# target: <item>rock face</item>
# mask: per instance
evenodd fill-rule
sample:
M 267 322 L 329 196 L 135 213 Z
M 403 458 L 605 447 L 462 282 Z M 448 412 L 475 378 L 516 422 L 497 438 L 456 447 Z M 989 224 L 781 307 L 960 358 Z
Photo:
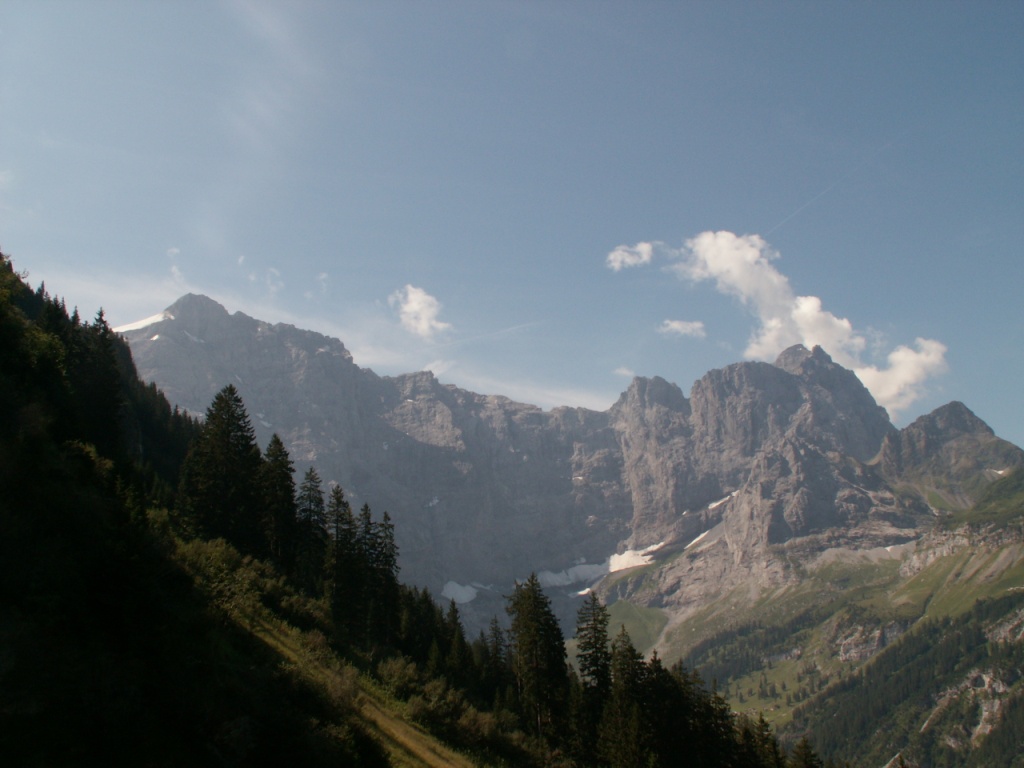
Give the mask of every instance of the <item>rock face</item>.
M 355 365 L 341 341 L 286 325 L 271 325 L 225 309 L 208 298 L 189 294 L 148 323 L 124 330 L 140 373 L 188 411 L 203 413 L 220 387 L 233 382 L 244 399 L 262 446 L 277 431 L 301 471 L 312 462 L 325 480 L 340 483 L 353 502 L 388 511 L 395 520 L 403 579 L 461 599 L 490 590 L 498 597 L 532 571 L 569 594 L 616 567 L 609 555 L 653 547 L 657 568 L 643 580 L 618 580 L 616 593 L 682 614 L 737 586 L 782 584 L 794 577 L 793 560 L 827 549 L 889 546 L 919 537 L 934 517 L 927 492 L 936 489 L 948 504 L 964 506 L 1004 470 L 1024 465 L 1024 452 L 997 437 L 961 403 L 951 403 L 898 432 L 859 380 L 820 349 L 790 348 L 773 364 L 747 361 L 709 372 L 694 384 L 689 397 L 663 378 L 637 378 L 606 413 L 567 407 L 550 411 L 441 384 L 428 372 L 384 378 Z

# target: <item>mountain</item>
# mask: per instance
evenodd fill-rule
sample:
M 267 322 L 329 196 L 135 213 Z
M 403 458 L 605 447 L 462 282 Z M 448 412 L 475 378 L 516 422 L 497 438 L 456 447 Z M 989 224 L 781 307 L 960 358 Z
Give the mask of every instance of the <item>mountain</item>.
M 1024 465 L 1024 452 L 999 438 L 963 405 L 953 403 L 898 431 L 858 379 L 819 348 L 792 347 L 774 363 L 744 362 L 706 373 L 689 393 L 660 378 L 638 378 L 606 412 L 564 407 L 547 410 L 442 384 L 428 371 L 385 378 L 356 365 L 341 341 L 285 324 L 270 324 L 234 312 L 203 296 L 186 295 L 149 321 L 122 328 L 141 376 L 189 411 L 201 415 L 221 386 L 234 383 L 246 403 L 262 445 L 277 431 L 300 468 L 314 462 L 325 480 L 340 483 L 354 502 L 388 510 L 396 522 L 403 579 L 458 600 L 469 624 L 486 623 L 501 595 L 532 571 L 569 597 L 610 572 L 615 596 L 662 611 L 672 623 L 742 585 L 781 586 L 800 578 L 793 564 L 827 552 L 882 551 L 918 540 L 940 514 L 969 505 L 999 473 Z M 653 561 L 657 571 L 618 568 Z M 562 615 L 572 618 L 568 597 Z

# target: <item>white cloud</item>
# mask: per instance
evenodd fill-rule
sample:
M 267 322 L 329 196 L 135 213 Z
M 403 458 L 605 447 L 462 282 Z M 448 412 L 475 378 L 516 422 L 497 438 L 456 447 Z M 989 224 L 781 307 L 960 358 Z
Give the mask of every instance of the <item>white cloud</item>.
M 620 245 L 606 256 L 606 265 L 612 270 L 617 272 L 625 268 L 645 265 L 650 263 L 653 257 L 654 244 L 642 242 L 632 246 Z
M 879 402 L 886 406 L 891 413 L 902 411 L 924 394 L 924 384 L 927 379 L 948 369 L 945 359 L 947 348 L 942 342 L 918 337 L 915 341 L 915 350 L 901 344 L 887 355 L 888 367 L 883 370 L 871 365 L 853 369 Z
M 861 361 L 868 345 L 866 336 L 854 330 L 852 323 L 827 311 L 817 296 L 796 296 L 788 278 L 773 264 L 780 256 L 758 235 L 739 235 L 726 231 L 708 231 L 688 240 L 682 249 L 672 249 L 659 243 L 654 245 L 675 261 L 669 269 L 681 278 L 692 282 L 713 281 L 718 292 L 735 297 L 756 317 L 757 323 L 744 353 L 748 359 L 772 360 L 784 349 L 798 343 L 810 348 L 821 346 L 840 364 L 855 371 L 880 404 L 894 416 L 923 394 L 926 380 L 946 370 L 945 345 L 938 341 L 918 338 L 913 348 L 901 345 L 887 354 L 887 366 L 883 368 Z M 642 243 L 632 248 L 620 245 L 608 257 L 608 265 L 617 271 L 623 265 L 633 266 L 650 261 L 625 262 L 630 253 L 652 253 L 652 244 Z M 667 321 L 659 329 L 662 333 L 683 332 Z
M 617 367 L 613 372 L 614 374 L 632 379 L 636 376 L 635 371 L 625 366 Z
M 166 255 L 172 260 L 176 258 L 180 253 L 180 249 L 176 247 L 171 247 L 166 250 Z
M 393 293 L 388 300 L 389 305 L 398 308 L 399 315 L 402 326 L 407 330 L 425 339 L 431 339 L 437 333 L 451 329 L 451 324 L 438 320 L 442 305 L 436 298 L 420 288 L 407 284 L 405 287 Z
M 665 319 L 659 328 L 657 332 L 667 335 L 687 336 L 697 338 L 706 338 L 706 331 L 703 322 L 699 321 L 693 321 L 671 320 Z

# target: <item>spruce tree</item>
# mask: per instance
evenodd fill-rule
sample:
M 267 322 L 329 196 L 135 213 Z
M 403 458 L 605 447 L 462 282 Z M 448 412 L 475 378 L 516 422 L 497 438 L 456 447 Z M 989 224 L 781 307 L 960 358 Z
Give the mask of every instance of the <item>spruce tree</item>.
M 592 690 L 596 696 L 603 699 L 609 693 L 611 682 L 611 655 L 607 630 L 609 618 L 607 609 L 596 594 L 591 591 L 578 611 L 576 632 L 577 648 L 577 664 L 583 686 Z
M 305 473 L 297 494 L 297 540 L 295 574 L 299 586 L 309 594 L 315 596 L 322 594 L 324 569 L 327 543 L 326 520 L 326 512 L 321 481 L 315 467 L 310 466 Z
M 519 706 L 527 729 L 539 736 L 554 737 L 563 713 L 568 691 L 568 678 L 564 639 L 556 618 L 535 574 L 531 574 L 526 582 L 516 585 L 506 609 L 511 618 L 510 648 Z
M 584 601 L 577 614 L 576 640 L 580 690 L 573 700 L 572 715 L 573 719 L 574 749 L 578 762 L 592 766 L 597 760 L 598 731 L 603 710 L 611 689 L 611 655 L 607 630 L 609 618 L 607 609 L 595 593 L 591 592 Z
M 612 644 L 611 659 L 611 695 L 605 707 L 600 728 L 599 751 L 604 760 L 613 768 L 625 768 L 647 764 L 647 748 L 641 708 L 641 696 L 645 673 L 645 667 L 642 656 L 637 652 L 624 626 Z
M 474 670 L 473 656 L 469 645 L 466 640 L 458 607 L 454 600 L 450 600 L 449 607 L 445 617 L 446 634 L 448 639 L 448 648 L 444 663 L 445 676 L 453 687 L 465 689 L 473 682 L 472 677 Z
M 241 397 L 233 385 L 227 385 L 215 397 L 207 412 L 200 434 L 186 458 L 181 477 L 176 518 L 184 532 L 206 538 L 224 537 L 242 552 L 263 557 L 267 549 L 258 490 L 262 458 Z
M 286 573 L 291 573 L 294 561 L 297 527 L 297 511 L 294 466 L 280 437 L 275 433 L 269 441 L 261 469 L 260 484 L 265 527 L 269 553 L 274 562 Z
M 360 623 L 358 619 L 364 612 L 364 595 L 366 578 L 366 563 L 357 541 L 356 521 L 341 486 L 334 486 L 330 491 L 327 504 L 327 517 L 331 540 L 330 545 L 329 571 L 331 611 L 336 630 L 340 639 L 347 643 L 356 639 Z
M 397 641 L 400 627 L 398 571 L 398 551 L 394 536 L 394 527 L 386 511 L 381 522 L 374 522 L 369 505 L 364 504 L 360 511 L 357 527 L 357 542 L 367 565 L 364 613 L 366 640 L 373 644 L 390 645 Z
M 789 758 L 788 764 L 789 768 L 824 768 L 824 763 L 811 747 L 809 740 L 805 736 L 800 739 L 795 746 Z

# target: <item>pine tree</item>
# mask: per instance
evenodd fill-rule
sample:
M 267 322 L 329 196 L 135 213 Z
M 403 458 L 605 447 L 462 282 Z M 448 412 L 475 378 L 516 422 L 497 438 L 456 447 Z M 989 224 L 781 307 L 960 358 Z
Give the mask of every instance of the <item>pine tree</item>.
M 186 458 L 180 483 L 177 512 L 177 519 L 184 532 L 206 538 L 223 537 L 247 554 L 262 556 L 267 552 L 260 501 L 258 494 L 261 458 L 252 427 L 240 396 L 233 385 L 227 385 L 215 397 L 209 408 L 200 434 Z
M 329 567 L 331 610 L 337 633 L 344 642 L 353 642 L 357 636 L 364 609 L 363 596 L 366 578 L 366 564 L 362 551 L 358 548 L 356 522 L 350 506 L 340 486 L 333 486 L 329 494 L 327 508 L 327 516 L 331 539 L 331 551 Z
M 485 639 L 486 650 L 484 667 L 482 672 L 483 680 L 482 687 L 494 710 L 502 709 L 507 700 L 507 693 L 512 680 L 507 634 L 500 624 L 499 619 L 495 615 L 491 620 Z
M 357 527 L 357 544 L 365 559 L 367 568 L 364 598 L 364 613 L 365 639 L 372 644 L 391 645 L 398 640 L 400 625 L 398 571 L 398 551 L 394 536 L 394 526 L 386 511 L 380 523 L 373 520 L 370 507 L 365 503 L 360 511 Z
M 539 736 L 554 736 L 558 722 L 563 712 L 568 690 L 568 679 L 564 639 L 556 618 L 535 574 L 531 575 L 525 583 L 517 584 L 507 606 L 507 611 L 511 617 L 510 648 L 519 706 L 527 728 Z
M 614 768 L 638 768 L 646 763 L 648 753 L 641 707 L 641 696 L 645 673 L 645 667 L 642 656 L 637 652 L 624 626 L 612 644 L 611 657 L 611 686 L 610 697 L 605 707 L 600 727 L 599 750 L 605 761 Z
M 268 443 L 260 475 L 264 523 L 270 556 L 285 573 L 291 573 L 294 562 L 297 528 L 297 511 L 294 466 L 280 437 L 275 433 Z
M 315 467 L 310 466 L 305 473 L 297 494 L 297 539 L 295 572 L 298 585 L 309 594 L 315 596 L 322 594 L 323 588 L 323 576 L 327 544 L 326 513 L 321 481 Z
M 611 655 L 607 630 L 609 618 L 607 609 L 595 593 L 591 592 L 584 601 L 578 612 L 576 633 L 577 647 L 577 662 L 583 687 L 591 689 L 598 698 L 604 699 L 610 690 L 611 680 Z
M 824 763 L 815 752 L 811 746 L 806 736 L 800 739 L 795 746 L 789 758 L 788 764 L 789 768 L 824 768 Z
M 577 614 L 576 638 L 577 644 L 577 664 L 580 676 L 578 696 L 574 697 L 573 716 L 574 749 L 578 763 L 593 765 L 597 759 L 598 731 L 603 710 L 611 691 L 611 655 L 607 630 L 609 618 L 607 609 L 595 593 L 591 592 L 584 601 Z
M 459 611 L 456 602 L 451 599 L 445 619 L 446 633 L 448 640 L 448 648 L 444 663 L 445 676 L 453 687 L 464 689 L 468 687 L 472 680 L 474 663 L 470 647 L 466 640 Z

